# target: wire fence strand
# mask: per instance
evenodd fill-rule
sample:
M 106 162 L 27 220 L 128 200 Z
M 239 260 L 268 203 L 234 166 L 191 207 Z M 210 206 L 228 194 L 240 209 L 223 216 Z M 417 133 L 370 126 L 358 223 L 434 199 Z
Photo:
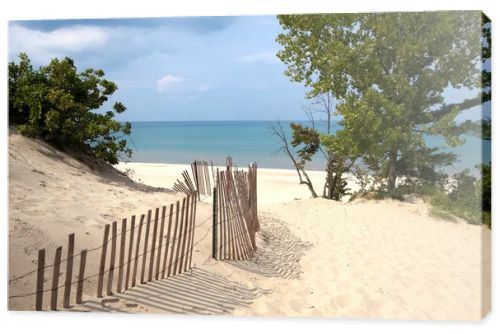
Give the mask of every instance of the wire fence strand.
M 24 273 L 17 277 L 13 278 L 8 281 L 9 284 L 32 275 L 38 271 L 38 269 L 34 269 L 34 270 Z M 121 231 L 117 233 L 115 237 L 111 237 L 104 242 L 107 244 L 117 237 L 124 233 L 128 233 L 133 229 L 129 228 L 125 232 Z M 65 262 L 69 259 L 74 259 L 80 256 L 80 253 L 65 258 L 60 261 L 61 264 Z M 102 245 L 92 248 L 88 249 L 87 253 L 90 253 L 100 249 L 104 246 Z M 50 263 L 43 267 L 44 270 L 53 267 L 55 263 Z M 162 215 L 157 218 L 159 219 L 163 219 L 170 215 L 170 213 L 167 215 Z M 176 208 L 172 213 L 172 216 L 178 212 Z M 134 230 L 138 229 L 140 224 L 137 224 L 134 228 Z M 206 196 L 199 201 L 201 201 L 211 196 Z M 147 214 L 141 214 L 139 215 L 131 215 L 134 216 L 142 216 Z M 153 209 L 147 211 L 153 211 Z
M 147 250 L 129 261 L 128 260 L 121 265 L 113 269 L 121 268 L 128 264 L 141 258 L 153 251 L 158 249 L 164 246 L 169 247 L 171 242 L 177 241 L 183 236 L 205 224 L 213 218 L 213 215 L 211 214 L 202 221 L 186 232 L 181 234 L 175 238 L 166 242 L 162 241 L 156 248 Z M 38 294 L 36 292 L 14 295 L 7 297 L 10 299 L 27 297 L 32 296 Z M 244 212 L 239 212 L 239 213 L 225 219 L 216 224 L 221 224 L 244 214 Z M 97 276 L 101 273 L 97 273 L 71 283 L 71 285 L 77 284 L 81 281 L 85 281 L 89 279 Z M 193 247 L 199 244 L 208 236 L 212 229 L 207 229 L 206 234 L 199 240 L 193 244 Z M 169 268 L 184 258 L 188 253 L 186 252 L 175 261 L 169 264 Z M 243 231 L 242 233 L 239 233 L 234 236 L 223 245 L 225 245 L 239 237 L 247 231 Z M 50 288 L 42 291 L 43 293 L 51 291 L 56 289 Z M 61 288 L 65 286 L 65 284 L 61 284 L 57 289 Z M 108 273 L 110 269 L 103 271 L 104 274 Z M 102 249 L 102 246 L 98 247 Z M 89 252 L 90 250 L 86 251 Z

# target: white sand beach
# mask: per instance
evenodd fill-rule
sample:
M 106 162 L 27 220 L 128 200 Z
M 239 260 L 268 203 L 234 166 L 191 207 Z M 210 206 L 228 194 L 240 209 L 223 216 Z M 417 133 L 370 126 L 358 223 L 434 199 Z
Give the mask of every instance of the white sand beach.
M 192 313 L 274 316 L 317 316 L 342 318 L 453 320 L 480 320 L 490 309 L 490 230 L 461 221 L 451 222 L 430 215 L 428 205 L 419 199 L 403 202 L 393 200 L 340 203 L 319 198 L 311 199 L 307 187 L 298 183 L 296 171 L 258 168 L 258 206 L 261 229 L 257 237 L 258 248 L 255 258 L 245 261 L 216 261 L 211 258 L 210 220 L 195 232 L 194 270 L 190 273 L 137 287 L 122 294 L 102 299 L 95 298 L 95 280 L 90 280 L 84 290 L 85 303 L 74 309 L 85 311 Z M 65 244 L 68 233 L 75 233 L 77 249 L 96 247 L 101 243 L 104 224 L 174 202 L 183 195 L 157 190 L 152 187 L 171 187 L 184 169 L 191 171 L 188 165 L 136 163 L 121 163 L 116 167 L 144 185 L 131 182 L 126 175 L 95 167 L 94 171 L 81 162 L 42 143 L 24 138 L 11 132 L 9 139 L 9 281 L 34 268 L 38 249 L 46 246 L 49 259 L 53 257 L 55 247 Z M 34 291 L 34 279 L 13 280 L 9 285 L 9 296 Z M 9 299 L 9 310 L 33 310 L 34 297 Z M 197 223 L 211 217 L 211 203 L 207 200 L 198 205 Z M 324 172 L 309 172 L 319 194 L 323 191 Z M 87 273 L 97 272 L 97 255 L 89 255 Z

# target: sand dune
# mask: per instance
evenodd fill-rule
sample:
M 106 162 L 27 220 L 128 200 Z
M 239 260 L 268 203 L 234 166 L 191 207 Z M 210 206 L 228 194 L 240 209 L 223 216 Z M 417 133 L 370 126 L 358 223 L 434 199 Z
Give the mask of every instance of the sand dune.
M 140 286 L 118 295 L 101 299 L 94 298 L 95 282 L 89 283 L 85 295 L 85 303 L 73 310 L 116 312 L 153 312 L 203 314 L 224 314 L 272 316 L 318 316 L 360 318 L 477 320 L 489 311 L 490 262 L 489 253 L 490 230 L 460 222 L 450 222 L 429 216 L 428 206 L 420 200 L 409 202 L 390 201 L 341 203 L 320 199 L 311 199 L 306 187 L 299 185 L 294 170 L 274 170 L 260 168 L 258 174 L 259 216 L 262 228 L 258 235 L 258 249 L 254 259 L 239 262 L 217 261 L 210 258 L 210 224 L 204 224 L 196 233 L 195 270 L 172 278 Z M 117 219 L 130 216 L 178 199 L 180 195 L 147 187 L 170 187 L 184 169 L 191 170 L 185 165 L 145 164 L 136 163 L 120 164 L 117 168 L 146 185 L 136 184 L 120 173 L 105 168 L 92 170 L 80 162 L 43 144 L 26 139 L 11 132 L 9 139 L 10 156 L 9 161 L 9 279 L 15 278 L 24 271 L 33 269 L 37 249 L 46 246 L 51 257 L 55 246 L 65 244 L 68 233 L 75 232 L 78 247 L 91 247 L 100 243 L 103 225 Z M 33 309 L 34 298 L 9 300 L 9 309 Z M 9 285 L 9 294 L 33 291 L 34 285 L 17 281 Z M 210 200 L 199 204 L 198 221 L 210 216 Z M 310 172 L 319 193 L 324 176 L 323 172 Z M 89 258 L 89 264 L 98 262 Z

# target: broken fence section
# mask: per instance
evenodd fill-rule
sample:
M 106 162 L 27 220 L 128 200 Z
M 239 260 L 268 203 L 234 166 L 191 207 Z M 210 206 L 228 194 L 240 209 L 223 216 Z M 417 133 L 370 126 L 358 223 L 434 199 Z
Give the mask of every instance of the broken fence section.
M 173 189 L 178 192 L 182 192 L 189 195 L 197 191 L 198 195 L 198 199 L 200 199 L 202 195 L 205 196 L 211 196 L 211 185 L 215 177 L 214 169 L 212 160 L 210 163 L 210 169 L 208 162 L 195 160 L 191 165 L 192 178 L 188 171 L 186 170 L 182 172 L 183 180 L 177 179 L 174 184 Z

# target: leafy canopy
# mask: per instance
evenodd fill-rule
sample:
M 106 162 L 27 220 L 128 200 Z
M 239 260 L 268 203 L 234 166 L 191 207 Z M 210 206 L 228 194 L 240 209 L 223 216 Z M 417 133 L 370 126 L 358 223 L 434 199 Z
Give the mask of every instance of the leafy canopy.
M 9 62 L 9 122 L 16 125 L 22 134 L 35 138 L 40 138 L 61 148 L 65 147 L 89 154 L 112 164 L 116 164 L 121 155 L 130 157 L 132 152 L 127 146 L 127 141 L 123 138 L 131 133 L 131 123 L 121 123 L 114 119 L 116 114 L 122 113 L 127 109 L 121 102 L 115 102 L 112 110 L 100 113 L 94 111 L 100 108 L 117 89 L 116 84 L 104 78 L 105 72 L 99 69 L 87 69 L 82 72 L 78 72 L 73 60 L 67 57 L 63 59 L 54 59 L 46 66 L 34 69 L 27 55 L 22 52 L 19 56 L 19 63 Z
M 278 18 L 285 31 L 276 38 L 284 48 L 278 52 L 278 56 L 287 66 L 286 74 L 291 80 L 303 83 L 310 88 L 309 97 L 330 91 L 337 100 L 336 108 L 342 119 L 340 125 L 346 130 L 342 133 L 344 145 L 353 145 L 362 149 L 365 162 L 376 172 L 389 177 L 388 173 L 392 170 L 393 187 L 396 176 L 422 174 L 415 162 L 425 155 L 427 160 L 436 153 L 426 146 L 423 136 L 427 134 L 443 136 L 451 147 L 462 144 L 460 135 L 468 131 L 478 131 L 479 127 L 470 122 L 456 124 L 455 119 L 464 106 L 445 104 L 443 93 L 448 88 L 460 88 L 477 89 L 481 86 L 480 58 L 481 54 L 481 15 L 477 12 L 424 12 L 416 13 L 327 14 L 315 15 L 283 15 Z M 431 158 L 433 165 L 452 163 L 452 156 Z

